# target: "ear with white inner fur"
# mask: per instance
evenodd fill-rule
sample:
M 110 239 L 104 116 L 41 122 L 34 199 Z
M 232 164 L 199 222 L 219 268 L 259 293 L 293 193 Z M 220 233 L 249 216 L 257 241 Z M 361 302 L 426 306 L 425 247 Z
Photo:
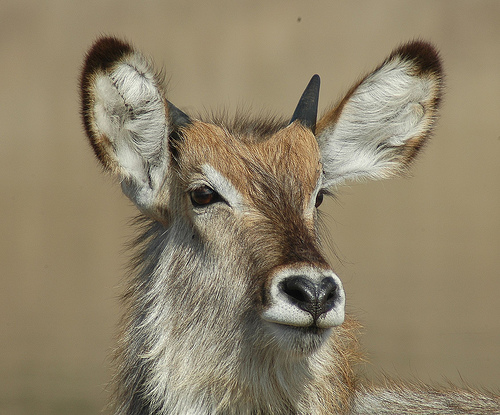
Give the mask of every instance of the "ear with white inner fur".
M 341 183 L 346 180 L 366 178 L 379 179 L 404 172 L 430 135 L 434 126 L 441 97 L 443 78 L 441 64 L 437 51 L 428 43 L 416 41 L 396 49 L 378 68 L 355 85 L 333 110 L 329 111 L 318 121 L 316 133 L 321 152 L 324 174 L 324 187 L 329 187 Z
M 130 45 L 115 38 L 102 38 L 95 43 L 87 55 L 82 74 L 81 85 L 82 112 L 85 129 L 95 153 L 105 168 L 119 177 L 124 193 L 143 211 L 151 213 L 170 164 L 170 158 L 168 140 L 173 128 L 171 124 L 171 112 L 177 114 L 181 112 L 167 102 L 162 91 L 162 82 L 150 63 L 140 54 L 134 51 Z

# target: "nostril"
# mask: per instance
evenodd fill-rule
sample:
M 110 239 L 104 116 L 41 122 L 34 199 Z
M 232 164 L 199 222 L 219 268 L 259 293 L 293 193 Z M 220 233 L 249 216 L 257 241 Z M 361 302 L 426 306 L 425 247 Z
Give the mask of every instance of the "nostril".
M 287 287 L 285 287 L 284 292 L 290 297 L 300 302 L 302 302 L 307 301 L 307 297 L 305 293 L 299 289 Z
M 283 293 L 287 295 L 292 302 L 300 306 L 300 304 L 306 305 L 307 304 L 315 301 L 316 294 L 315 285 L 311 281 L 306 278 L 302 276 L 294 276 L 288 278 L 281 282 L 280 287 Z
M 335 299 L 336 295 L 337 288 L 337 284 L 335 282 L 332 277 L 328 277 L 324 279 L 323 279 L 320 285 L 319 300 L 325 302 Z

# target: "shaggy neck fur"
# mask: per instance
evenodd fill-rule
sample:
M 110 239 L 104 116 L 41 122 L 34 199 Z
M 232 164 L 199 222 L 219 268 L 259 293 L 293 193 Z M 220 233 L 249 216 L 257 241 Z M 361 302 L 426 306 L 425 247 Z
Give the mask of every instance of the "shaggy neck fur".
M 120 345 L 116 355 L 117 373 L 114 412 L 119 415 L 192 413 L 243 414 L 343 413 L 353 399 L 354 383 L 353 366 L 359 359 L 356 337 L 357 324 L 350 320 L 335 328 L 322 346 L 312 354 L 302 355 L 280 351 L 252 312 L 246 290 L 235 289 L 233 280 L 229 285 L 224 268 L 229 267 L 230 259 L 224 264 L 203 263 L 206 253 L 200 252 L 195 239 L 177 220 L 167 229 L 158 223 L 140 220 L 146 228 L 135 244 L 137 249 L 132 284 L 124 297 L 127 313 L 124 318 Z M 213 307 L 210 313 L 204 313 L 203 308 L 206 301 L 212 301 Z M 201 287 L 207 281 L 211 281 L 210 287 Z M 238 317 L 235 310 L 246 310 Z

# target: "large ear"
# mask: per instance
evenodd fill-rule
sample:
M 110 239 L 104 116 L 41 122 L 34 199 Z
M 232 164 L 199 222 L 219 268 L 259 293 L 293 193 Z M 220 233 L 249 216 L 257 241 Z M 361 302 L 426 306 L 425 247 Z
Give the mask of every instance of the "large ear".
M 316 133 L 320 148 L 324 172 L 324 186 L 328 187 L 350 179 L 368 178 L 379 179 L 404 172 L 429 137 L 435 124 L 442 91 L 443 77 L 441 63 L 437 52 L 430 44 L 420 41 L 416 41 L 397 48 L 378 68 L 355 85 L 333 110 L 329 111 L 318 121 Z
M 153 211 L 159 191 L 164 183 L 170 164 L 170 156 L 168 140 L 175 127 L 174 118 L 187 123 L 188 118 L 165 99 L 162 87 L 162 80 L 149 61 L 140 54 L 134 51 L 130 45 L 115 38 L 100 38 L 90 50 L 86 58 L 81 78 L 81 95 L 82 113 L 85 130 L 96 155 L 106 169 L 117 175 L 121 182 L 123 191 L 142 211 L 149 212 Z

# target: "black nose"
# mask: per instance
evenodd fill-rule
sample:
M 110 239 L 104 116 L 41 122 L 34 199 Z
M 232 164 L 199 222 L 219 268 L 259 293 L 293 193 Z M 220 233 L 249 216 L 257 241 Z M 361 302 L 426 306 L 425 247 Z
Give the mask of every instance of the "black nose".
M 318 317 L 324 313 L 329 311 L 333 308 L 338 297 L 337 292 L 338 286 L 332 277 L 326 277 L 319 282 L 315 282 L 306 276 L 302 275 L 291 276 L 281 281 L 279 288 L 287 297 L 290 302 L 301 309 L 310 313 L 316 322 Z

